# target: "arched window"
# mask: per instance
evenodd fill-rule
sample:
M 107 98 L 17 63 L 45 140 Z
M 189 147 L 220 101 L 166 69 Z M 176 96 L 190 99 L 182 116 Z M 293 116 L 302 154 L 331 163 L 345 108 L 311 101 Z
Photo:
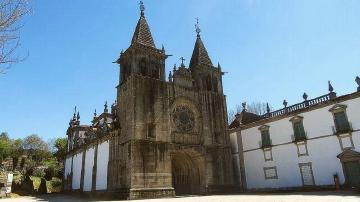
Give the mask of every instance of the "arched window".
M 157 62 L 153 61 L 151 64 L 151 77 L 158 79 L 160 78 L 159 71 L 158 65 L 159 66 Z
M 124 82 L 125 78 L 125 66 L 122 66 L 121 69 L 120 75 L 120 79 L 121 83 Z
M 126 76 L 127 78 L 131 73 L 131 71 L 130 66 L 126 66 L 124 67 L 125 71 L 124 77 L 126 80 Z
M 214 91 L 218 91 L 219 87 L 218 89 L 218 82 L 217 78 L 214 78 L 213 83 L 213 87 Z
M 152 73 L 152 77 L 155 78 L 159 79 L 160 77 L 159 75 L 159 71 L 157 67 L 155 67 L 157 66 L 153 67 Z
M 139 64 L 140 67 L 141 75 L 146 76 L 147 74 L 146 62 L 145 59 L 142 59 L 140 62 L 140 66 Z
M 207 90 L 210 91 L 212 90 L 212 84 L 210 75 L 208 75 L 207 78 Z

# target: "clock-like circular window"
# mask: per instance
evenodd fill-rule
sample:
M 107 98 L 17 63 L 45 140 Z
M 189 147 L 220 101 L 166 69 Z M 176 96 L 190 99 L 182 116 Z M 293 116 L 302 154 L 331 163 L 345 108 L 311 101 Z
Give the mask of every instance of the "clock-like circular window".
M 195 120 L 193 112 L 188 108 L 185 106 L 178 106 L 174 109 L 173 114 L 173 121 L 177 130 L 181 131 L 182 132 L 187 132 L 191 131 L 194 127 L 195 123 Z

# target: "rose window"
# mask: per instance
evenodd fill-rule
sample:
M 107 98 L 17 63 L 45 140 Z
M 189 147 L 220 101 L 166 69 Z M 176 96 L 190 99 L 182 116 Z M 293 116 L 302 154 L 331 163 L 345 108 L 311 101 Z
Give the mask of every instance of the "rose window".
M 195 120 L 193 112 L 188 108 L 185 106 L 179 106 L 175 108 L 173 112 L 173 121 L 177 130 L 184 132 L 188 132 L 192 130 L 194 128 Z

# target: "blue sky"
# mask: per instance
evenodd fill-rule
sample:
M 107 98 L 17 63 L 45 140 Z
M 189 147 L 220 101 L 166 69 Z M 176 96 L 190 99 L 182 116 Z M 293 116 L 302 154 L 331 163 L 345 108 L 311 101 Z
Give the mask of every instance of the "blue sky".
M 276 109 L 281 107 L 283 99 L 288 99 L 289 105 L 302 101 L 302 93 L 307 92 L 310 98 L 327 93 L 327 80 L 331 80 L 336 91 L 339 95 L 356 91 L 355 75 L 360 75 L 360 0 L 272 0 L 195 0 L 145 0 L 146 9 L 145 13 L 156 43 L 157 47 L 165 46 L 167 53 L 175 55 L 167 60 L 167 73 L 175 63 L 179 64 L 179 58 L 183 56 L 189 62 L 196 37 L 194 29 L 195 18 L 199 16 L 202 33 L 202 38 L 214 64 L 220 63 L 224 71 L 229 72 L 223 77 L 225 94 L 227 95 L 228 108 L 232 108 L 244 101 L 251 102 L 255 101 L 268 102 Z M 102 112 L 105 99 L 113 103 L 116 94 L 115 87 L 118 83 L 119 69 L 113 62 L 118 56 L 121 50 L 128 47 L 139 16 L 138 1 L 98 0 L 35 0 L 31 1 L 32 13 L 24 19 L 24 26 L 21 32 L 21 47 L 18 54 L 29 55 L 26 61 L 16 65 L 5 75 L 0 75 L 0 131 L 6 131 L 13 137 L 24 137 L 30 134 L 37 134 L 46 139 L 64 136 L 75 104 L 80 109 L 82 123 L 90 123 L 95 108 Z

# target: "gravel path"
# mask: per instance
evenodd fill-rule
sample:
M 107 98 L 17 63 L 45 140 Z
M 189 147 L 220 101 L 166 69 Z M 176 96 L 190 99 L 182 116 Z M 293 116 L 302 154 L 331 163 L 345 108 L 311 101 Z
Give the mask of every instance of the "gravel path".
M 254 194 L 232 195 L 225 195 L 205 196 L 183 197 L 163 199 L 140 200 L 136 200 L 136 202 L 187 202 L 191 201 L 198 202 L 360 202 L 360 195 L 352 192 L 309 192 L 305 193 L 301 193 L 279 194 Z M 74 202 L 89 201 L 88 199 L 84 199 L 76 197 L 65 195 L 49 195 L 51 196 L 35 197 L 22 197 L 10 199 L 4 199 L 0 200 L 0 202 L 37 202 L 41 201 L 58 202 Z

